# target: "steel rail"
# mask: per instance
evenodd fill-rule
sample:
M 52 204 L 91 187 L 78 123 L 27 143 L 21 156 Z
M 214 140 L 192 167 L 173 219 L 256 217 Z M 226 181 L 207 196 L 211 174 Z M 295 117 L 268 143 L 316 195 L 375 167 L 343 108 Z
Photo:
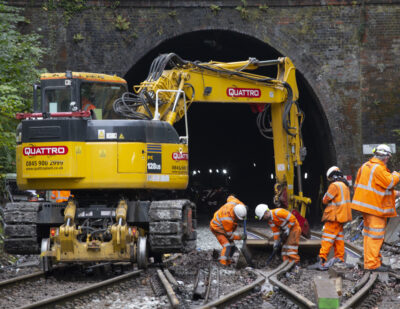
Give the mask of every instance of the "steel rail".
M 247 231 L 248 231 L 259 237 L 261 237 L 265 239 L 269 239 L 270 237 L 269 238 L 268 234 L 261 232 L 257 229 L 256 228 L 248 227 L 247 226 Z
M 38 302 L 24 306 L 20 307 L 20 309 L 24 309 L 37 308 L 43 306 L 47 306 L 55 304 L 62 301 L 66 301 L 67 299 L 80 296 L 86 293 L 92 292 L 101 288 L 124 280 L 137 275 L 141 273 L 144 270 L 136 270 L 123 275 L 118 276 L 98 283 L 93 284 L 83 288 L 61 295 L 42 300 Z
M 350 308 L 361 299 L 364 295 L 366 293 L 371 289 L 375 282 L 378 276 L 378 274 L 377 273 L 373 273 L 369 278 L 368 282 L 364 285 L 364 287 L 353 296 L 349 299 L 347 300 L 345 304 L 338 308 L 340 309 L 348 309 Z
M 249 235 L 257 239 L 263 239 L 265 238 L 264 234 L 262 237 L 260 234 L 249 231 L 247 231 L 247 236 L 249 236 Z
M 162 270 L 158 269 L 157 272 L 158 276 L 164 287 L 167 293 L 168 298 L 170 302 L 172 308 L 177 308 L 179 305 L 179 301 L 173 290 L 172 286 L 171 285 L 168 281 Z
M 354 294 L 360 290 L 367 282 L 370 276 L 370 272 L 366 272 L 359 282 L 354 286 L 352 290 L 351 289 L 352 294 Z
M 293 267 L 295 263 L 294 261 L 293 261 L 289 263 L 283 268 L 278 272 L 269 278 L 269 282 L 277 286 L 292 297 L 295 301 L 300 303 L 308 308 L 313 308 L 311 309 L 318 308 L 316 304 L 310 301 L 303 296 L 298 293 L 278 280 L 278 276 L 285 273 Z
M 255 281 L 248 285 L 232 292 L 214 301 L 196 308 L 201 309 L 210 309 L 210 308 L 226 306 L 226 303 L 228 303 L 233 299 L 242 295 L 250 291 L 258 285 L 264 283 L 266 279 L 263 275 L 257 272 L 257 277 Z
M 204 304 L 206 304 L 209 298 L 211 288 L 212 278 L 212 265 L 210 262 L 209 266 L 209 270 L 208 277 L 206 281 L 207 281 L 207 287 L 205 297 L 203 303 Z
M 307 308 L 317 308 L 316 304 L 310 301 L 300 294 L 293 290 L 288 286 L 279 281 L 278 277 L 289 270 L 294 266 L 294 262 L 285 261 L 275 269 L 271 273 L 267 275 L 270 283 L 278 287 L 292 298 L 296 302 L 301 305 Z M 340 309 L 347 309 L 361 298 L 372 286 L 376 279 L 376 274 L 370 277 L 366 273 L 357 286 L 353 288 L 354 294 L 357 290 L 361 290 L 357 293 L 343 305 Z M 363 252 L 362 248 L 345 241 L 345 248 L 350 251 L 359 256 L 362 256 Z M 259 237 L 263 237 L 264 239 L 268 239 L 268 243 L 270 238 L 266 233 L 263 233 L 256 229 L 252 228 L 248 228 L 248 232 L 249 231 Z M 318 232 L 312 231 L 311 235 L 320 239 L 322 238 L 322 234 Z M 367 281 L 369 277 L 369 281 Z
M 268 279 L 277 273 L 284 268 L 289 264 L 289 261 L 287 260 L 282 263 L 276 268 L 267 275 L 267 279 Z
M 170 283 L 174 286 L 178 286 L 178 283 L 171 273 L 170 273 L 168 269 L 164 269 L 163 271 L 166 277 Z
M 0 289 L 12 284 L 18 283 L 23 281 L 39 277 L 43 276 L 46 274 L 42 271 L 38 271 L 40 272 L 36 272 L 29 274 L 5 280 L 0 282 Z

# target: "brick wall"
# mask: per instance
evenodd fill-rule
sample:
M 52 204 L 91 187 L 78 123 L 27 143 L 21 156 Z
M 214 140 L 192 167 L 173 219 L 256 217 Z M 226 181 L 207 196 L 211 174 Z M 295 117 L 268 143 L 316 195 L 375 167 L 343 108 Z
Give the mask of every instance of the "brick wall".
M 9 1 L 14 4 L 25 8 L 25 14 L 32 23 L 21 26 L 24 31 L 36 31 L 43 36 L 43 44 L 49 51 L 42 65 L 50 71 L 62 71 L 66 69 L 115 73 L 123 76 L 134 65 L 155 47 L 172 38 L 200 30 L 228 30 L 264 42 L 279 53 L 290 57 L 307 82 L 314 99 L 315 109 L 320 109 L 332 136 L 332 146 L 330 150 L 337 156 L 337 164 L 344 167 L 346 174 L 355 174 L 359 166 L 366 157 L 362 157 L 362 144 L 387 142 L 396 143 L 400 138 L 395 130 L 400 129 L 400 120 L 398 115 L 400 90 L 398 86 L 400 57 L 400 1 L 328 1 L 300 1 L 280 0 L 248 1 L 245 7 L 241 1 L 187 1 L 82 1 L 86 5 L 85 9 L 49 6 L 50 1 Z M 129 29 L 120 31 L 116 26 L 118 15 L 129 23 Z

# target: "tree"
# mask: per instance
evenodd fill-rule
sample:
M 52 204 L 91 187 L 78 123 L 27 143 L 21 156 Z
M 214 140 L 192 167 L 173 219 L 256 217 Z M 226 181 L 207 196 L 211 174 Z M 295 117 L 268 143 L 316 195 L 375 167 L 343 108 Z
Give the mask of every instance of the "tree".
M 28 22 L 21 14 L 21 9 L 7 5 L 4 1 L 0 1 L 0 174 L 15 171 L 15 130 L 18 123 L 15 118 L 16 112 L 21 112 L 30 111 L 32 104 L 32 86 L 33 82 L 37 81 L 41 71 L 38 67 L 45 50 L 41 46 L 40 36 L 36 34 L 22 34 L 18 29 L 19 24 Z

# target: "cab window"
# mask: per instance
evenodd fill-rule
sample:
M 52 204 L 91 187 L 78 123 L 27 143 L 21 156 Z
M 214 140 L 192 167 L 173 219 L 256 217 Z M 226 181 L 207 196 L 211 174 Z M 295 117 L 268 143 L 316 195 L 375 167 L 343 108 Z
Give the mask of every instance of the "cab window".
M 71 93 L 70 88 L 64 87 L 49 87 L 45 88 L 44 95 L 44 110 L 51 113 L 62 112 L 70 112 Z
M 81 99 L 81 110 L 85 111 L 89 111 L 93 110 L 96 116 L 96 119 L 117 119 L 122 118 L 114 112 L 113 108 L 113 104 L 115 100 L 121 97 L 124 92 L 126 92 L 126 88 L 125 85 L 115 84 L 82 82 L 81 87 L 80 93 Z

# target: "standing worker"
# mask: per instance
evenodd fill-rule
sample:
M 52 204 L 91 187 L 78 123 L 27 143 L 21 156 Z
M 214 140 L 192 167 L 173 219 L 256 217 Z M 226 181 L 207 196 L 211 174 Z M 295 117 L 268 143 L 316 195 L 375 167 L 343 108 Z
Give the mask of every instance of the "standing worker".
M 219 242 L 223 247 L 221 251 L 219 261 L 222 265 L 227 266 L 231 264 L 235 246 L 233 240 L 244 240 L 247 236 L 244 234 L 236 234 L 234 233 L 237 227 L 237 220 L 243 220 L 246 218 L 247 212 L 246 206 L 238 199 L 235 196 L 231 195 L 227 199 L 227 203 L 214 213 L 214 216 L 210 223 L 210 227 L 211 231 L 216 237 Z
M 392 154 L 390 147 L 384 144 L 381 144 L 373 150 L 374 156 L 368 161 L 362 165 L 358 171 L 355 186 L 355 191 L 352 202 L 352 209 L 362 212 L 364 221 L 363 235 L 364 237 L 364 269 L 368 270 L 383 271 L 387 271 L 390 269 L 382 265 L 380 250 L 384 240 L 386 226 L 388 217 L 397 217 L 395 206 L 395 198 L 400 196 L 399 192 L 393 189 L 400 180 L 400 174 L 395 171 L 392 174 L 386 166 Z
M 263 219 L 267 221 L 273 233 L 274 242 L 273 249 L 277 250 L 279 243 L 279 238 L 284 243 L 281 254 L 283 260 L 295 261 L 297 264 L 300 260 L 298 253 L 298 247 L 301 234 L 301 228 L 296 218 L 292 213 L 287 210 L 282 208 L 278 208 L 270 210 L 267 204 L 260 204 L 255 208 L 256 219 L 262 220 Z
M 321 221 L 325 222 L 322 233 L 321 249 L 320 249 L 318 262 L 310 267 L 310 269 L 317 269 L 324 270 L 338 262 L 344 262 L 344 258 L 345 252 L 343 227 L 344 223 L 352 220 L 349 184 L 341 171 L 337 166 L 333 166 L 327 170 L 327 179 L 330 183 L 328 189 L 323 198 L 323 204 L 327 205 L 324 211 Z M 334 247 L 334 258 L 327 263 L 327 259 L 332 246 Z

